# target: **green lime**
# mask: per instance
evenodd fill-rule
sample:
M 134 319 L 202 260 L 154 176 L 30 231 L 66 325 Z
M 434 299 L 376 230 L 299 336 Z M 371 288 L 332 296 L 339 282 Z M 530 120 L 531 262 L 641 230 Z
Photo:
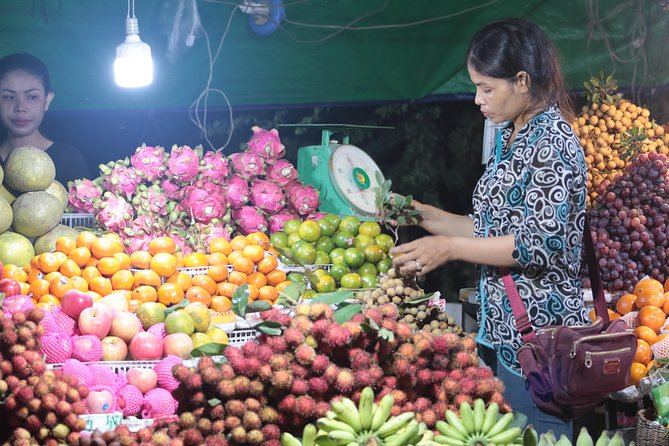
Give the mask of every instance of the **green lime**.
M 334 235 L 336 231 L 337 227 L 329 220 L 327 218 L 323 218 L 317 222 L 320 228 L 321 232 L 321 236 L 326 236 L 330 237 Z
M 270 235 L 270 242 L 272 246 L 276 249 L 282 248 L 287 246 L 287 240 L 288 236 L 285 232 L 281 231 L 277 232 Z
M 295 264 L 290 258 L 285 255 L 281 253 L 279 255 L 279 259 L 283 264 L 288 265 L 293 265 Z
M 296 272 L 292 272 L 286 275 L 288 281 L 289 280 L 295 283 L 302 283 L 306 282 L 306 278 L 304 274 Z
M 320 250 L 316 250 L 316 257 L 314 263 L 318 265 L 322 265 L 329 264 L 332 262 L 328 253 Z
M 361 276 L 362 288 L 376 288 L 378 283 L 377 280 L 377 276 L 374 274 L 362 274 Z
M 342 287 L 347 288 L 357 289 L 362 287 L 362 279 L 360 275 L 356 273 L 347 273 L 342 277 L 340 282 Z
M 375 237 L 376 244 L 381 247 L 384 252 L 388 253 L 390 249 L 394 246 L 395 243 L 394 238 L 387 234 L 380 234 Z
M 345 250 L 344 256 L 344 260 L 347 265 L 353 269 L 357 269 L 359 267 L 365 262 L 365 258 L 363 252 L 357 248 L 353 247 Z
M 372 275 L 376 276 L 378 272 L 377 268 L 376 267 L 373 263 L 366 262 L 361 265 L 361 266 L 357 268 L 356 272 L 361 275 Z
M 304 265 L 313 264 L 316 258 L 316 250 L 313 244 L 306 242 L 297 244 L 297 248 L 292 248 L 293 254 L 297 262 Z
M 363 249 L 363 253 L 367 262 L 375 264 L 382 260 L 385 256 L 385 253 L 379 245 L 373 244 L 368 246 Z
M 375 243 L 375 239 L 371 236 L 362 234 L 358 234 L 355 238 L 355 242 L 354 245 L 356 248 L 363 249 L 366 247 Z
M 381 227 L 378 222 L 374 221 L 365 221 L 360 224 L 359 229 L 359 234 L 367 235 L 371 237 L 375 237 L 381 233 Z
M 345 231 L 355 236 L 358 232 L 361 222 L 358 217 L 354 216 L 347 216 L 342 218 L 339 224 L 339 231 Z
M 330 269 L 330 275 L 335 278 L 336 282 L 341 282 L 341 278 L 346 274 L 350 272 L 350 270 L 346 265 L 342 263 L 337 263 L 339 264 L 334 264 Z
M 307 299 L 312 299 L 316 294 L 316 290 L 310 289 L 306 289 L 302 295 L 302 298 Z
M 297 232 L 302 240 L 310 242 L 316 242 L 321 236 L 321 229 L 318 223 L 314 221 L 308 220 L 301 223 L 299 227 Z
M 329 256 L 332 264 L 343 264 L 345 263 L 344 258 L 345 250 L 346 249 L 337 247 L 330 251 Z
M 335 230 L 338 228 L 341 220 L 339 216 L 337 214 L 329 213 L 325 215 L 324 219 L 330 222 L 335 228 Z
M 328 275 L 323 275 L 319 280 L 316 286 L 316 290 L 320 293 L 334 292 L 336 289 L 336 284 L 335 280 L 332 276 Z
M 336 247 L 343 248 L 349 248 L 355 245 L 355 237 L 352 233 L 344 231 L 339 231 L 334 235 L 333 239 Z
M 325 269 L 321 268 L 318 268 L 313 270 L 313 274 L 317 277 L 319 278 L 331 275 Z
M 334 241 L 331 237 L 327 236 L 322 236 L 316 241 L 315 245 L 316 249 L 328 253 L 334 249 L 335 245 Z
M 376 264 L 377 269 L 379 273 L 386 273 L 393 267 L 393 263 L 391 258 L 389 257 L 385 257 Z
M 285 222 L 283 230 L 285 233 L 289 235 L 297 232 L 302 222 L 300 219 L 292 219 Z
M 293 232 L 287 236 L 286 246 L 292 248 L 292 247 L 297 241 L 301 241 L 301 239 L 298 233 L 297 232 Z

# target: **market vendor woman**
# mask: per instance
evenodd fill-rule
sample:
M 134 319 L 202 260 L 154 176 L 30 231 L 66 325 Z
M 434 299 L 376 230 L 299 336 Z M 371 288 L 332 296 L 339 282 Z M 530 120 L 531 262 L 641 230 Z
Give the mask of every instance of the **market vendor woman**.
M 480 265 L 480 277 L 477 289 L 480 307 L 478 340 L 480 347 L 496 351 L 490 365 L 505 384 L 504 396 L 515 411 L 526 414 L 538 432 L 553 430 L 558 438 L 562 432 L 572 437 L 571 424 L 541 412 L 534 404 L 522 379 L 516 353 L 522 343 L 498 267 L 509 268 L 534 327 L 549 325 L 582 325 L 588 323 L 579 280 L 582 236 L 584 232 L 587 170 L 582 149 L 568 122 L 573 112 L 564 89 L 555 46 L 541 29 L 534 24 L 522 19 L 505 19 L 488 24 L 473 37 L 466 58 L 467 70 L 476 89 L 475 102 L 485 117 L 496 123 L 507 123 L 498 134 L 495 148 L 473 193 L 473 213 L 467 216 L 455 215 L 425 204 L 415 203 L 423 218 L 420 225 L 432 235 L 399 245 L 391 250 L 394 263 L 403 273 L 423 275 L 448 262 L 458 260 Z
M 47 110 L 54 97 L 54 93 L 51 88 L 49 72 L 45 64 L 38 58 L 29 54 L 17 53 L 0 58 L 0 121 L 6 130 L 6 137 L 0 145 L 0 162 L 4 161 L 14 149 L 25 146 L 32 146 L 45 151 L 53 159 L 56 169 L 56 179 L 66 187 L 68 181 L 84 177 L 91 178 L 91 171 L 82 154 L 73 146 L 52 141 L 40 132 L 40 126 Z

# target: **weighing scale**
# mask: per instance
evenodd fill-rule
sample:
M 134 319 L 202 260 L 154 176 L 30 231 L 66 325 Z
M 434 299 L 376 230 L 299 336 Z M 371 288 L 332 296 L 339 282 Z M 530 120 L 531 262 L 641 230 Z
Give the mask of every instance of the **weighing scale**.
M 363 150 L 349 143 L 348 131 L 359 129 L 394 129 L 390 127 L 338 124 L 280 124 L 285 127 L 309 127 L 322 129 L 321 144 L 298 148 L 297 161 L 298 178 L 304 183 L 312 186 L 319 191 L 319 211 L 327 213 L 331 213 L 343 216 L 352 215 L 364 220 L 374 220 L 378 218 L 375 200 L 375 188 L 380 187 L 379 181 L 384 182 L 384 177 L 374 160 Z M 332 137 L 341 132 L 341 143 Z

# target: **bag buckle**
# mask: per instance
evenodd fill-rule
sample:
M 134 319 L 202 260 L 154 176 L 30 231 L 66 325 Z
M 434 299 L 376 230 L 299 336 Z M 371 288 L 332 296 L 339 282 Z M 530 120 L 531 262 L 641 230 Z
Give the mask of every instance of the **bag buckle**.
M 533 328 L 530 322 L 529 318 L 530 317 L 526 314 L 516 320 L 516 327 L 520 333 L 521 337 L 526 335 L 532 332 Z

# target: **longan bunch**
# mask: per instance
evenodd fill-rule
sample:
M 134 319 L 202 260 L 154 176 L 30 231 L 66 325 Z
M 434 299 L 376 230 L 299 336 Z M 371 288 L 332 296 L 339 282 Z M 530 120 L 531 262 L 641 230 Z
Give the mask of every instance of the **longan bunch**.
M 363 302 L 368 307 L 378 306 L 389 303 L 393 303 L 398 306 L 405 302 L 413 301 L 422 297 L 425 295 L 424 291 L 419 287 L 413 278 L 401 276 L 395 268 L 390 268 L 387 273 L 380 276 L 377 288 L 373 290 L 366 290 L 358 293 L 357 298 Z

